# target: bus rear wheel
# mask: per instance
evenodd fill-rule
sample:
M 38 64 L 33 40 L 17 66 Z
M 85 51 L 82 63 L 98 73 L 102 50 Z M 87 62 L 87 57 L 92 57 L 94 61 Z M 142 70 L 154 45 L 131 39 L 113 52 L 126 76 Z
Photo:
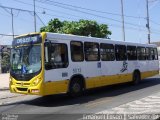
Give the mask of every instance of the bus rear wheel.
M 133 85 L 135 85 L 139 84 L 139 83 L 141 79 L 140 73 L 137 71 L 135 71 L 133 75 L 133 82 L 132 80 Z
M 70 84 L 69 91 L 69 95 L 72 97 L 77 97 L 81 95 L 82 95 L 83 89 L 83 83 L 81 79 L 79 78 L 75 78 L 73 79 L 72 79 Z

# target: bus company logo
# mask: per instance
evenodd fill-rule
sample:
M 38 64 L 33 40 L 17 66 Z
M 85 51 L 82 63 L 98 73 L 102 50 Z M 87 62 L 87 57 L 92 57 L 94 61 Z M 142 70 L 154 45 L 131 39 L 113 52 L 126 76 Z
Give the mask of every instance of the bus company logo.
M 122 73 L 127 70 L 128 64 L 125 60 L 123 63 L 122 69 L 120 70 Z

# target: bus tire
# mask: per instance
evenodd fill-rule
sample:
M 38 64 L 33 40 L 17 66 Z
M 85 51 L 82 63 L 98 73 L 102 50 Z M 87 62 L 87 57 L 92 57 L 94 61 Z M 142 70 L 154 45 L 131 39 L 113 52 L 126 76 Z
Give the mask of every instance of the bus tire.
M 69 90 L 69 95 L 72 97 L 77 97 L 81 95 L 82 95 L 84 86 L 83 83 L 82 79 L 78 77 L 76 77 L 72 79 L 70 83 Z
M 141 80 L 141 76 L 139 71 L 135 71 L 133 74 L 133 82 L 132 80 L 133 85 L 135 85 L 139 84 L 140 80 Z

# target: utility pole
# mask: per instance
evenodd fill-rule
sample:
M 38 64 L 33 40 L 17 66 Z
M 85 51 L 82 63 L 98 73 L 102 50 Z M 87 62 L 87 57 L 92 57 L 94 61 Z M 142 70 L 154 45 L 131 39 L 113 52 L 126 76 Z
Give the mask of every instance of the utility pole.
M 121 10 L 122 22 L 122 31 L 123 41 L 125 41 L 125 30 L 124 21 L 124 17 L 123 4 L 123 0 L 121 0 Z
M 13 9 L 11 9 L 12 22 L 12 34 L 14 40 L 14 27 L 13 14 Z
M 150 30 L 149 17 L 149 13 L 148 0 L 146 0 L 146 4 L 147 12 L 147 22 L 146 26 L 148 30 L 148 42 L 150 45 Z
M 35 0 L 33 0 L 34 6 L 34 23 L 35 33 L 36 31 L 36 18 L 35 5 Z

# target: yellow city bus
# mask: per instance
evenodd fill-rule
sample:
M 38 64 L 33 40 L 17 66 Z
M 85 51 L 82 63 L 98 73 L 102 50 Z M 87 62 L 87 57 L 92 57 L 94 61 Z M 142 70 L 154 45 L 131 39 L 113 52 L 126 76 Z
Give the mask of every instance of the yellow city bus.
M 53 33 L 45 32 L 40 33 L 35 33 L 22 35 L 17 37 L 13 40 L 11 52 L 11 59 L 10 82 L 10 91 L 14 93 L 28 94 L 44 96 L 47 95 L 65 93 L 69 93 L 74 96 L 74 95 L 78 95 L 86 89 L 94 88 L 104 86 L 116 84 L 120 83 L 131 82 L 135 84 L 139 83 L 143 79 L 147 77 L 153 76 L 159 73 L 159 67 L 157 50 L 156 45 L 148 44 L 143 44 L 127 42 L 117 41 L 106 39 L 90 37 L 86 37 L 73 35 Z

